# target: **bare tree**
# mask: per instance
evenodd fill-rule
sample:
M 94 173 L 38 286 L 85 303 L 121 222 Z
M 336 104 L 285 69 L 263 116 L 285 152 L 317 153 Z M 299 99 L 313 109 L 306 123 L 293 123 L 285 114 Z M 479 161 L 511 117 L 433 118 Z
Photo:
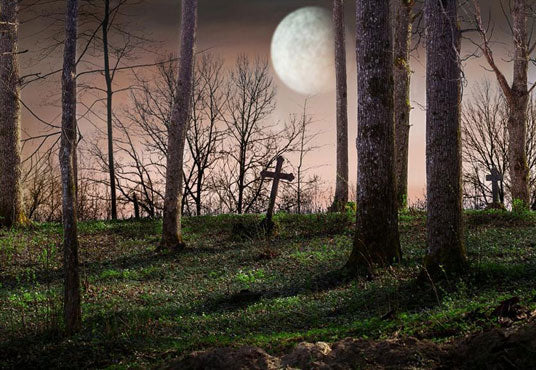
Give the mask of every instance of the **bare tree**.
M 481 38 L 481 42 L 475 44 L 479 47 L 496 77 L 508 106 L 508 121 L 507 125 L 509 134 L 509 156 L 512 199 L 520 199 L 527 207 L 529 203 L 529 173 L 525 143 L 527 134 L 527 111 L 530 93 L 536 84 L 528 88 L 528 72 L 529 54 L 535 47 L 529 47 L 529 40 L 527 34 L 527 17 L 528 13 L 527 0 L 512 0 L 510 8 L 510 13 L 512 20 L 509 24 L 512 30 L 514 51 L 513 64 L 513 77 L 511 85 L 507 81 L 506 77 L 496 64 L 491 45 L 490 37 L 484 26 L 481 15 L 480 6 L 477 0 L 473 0 L 476 28 Z
M 448 272 L 454 272 L 464 268 L 466 256 L 463 241 L 462 218 L 461 154 L 460 115 L 461 90 L 460 37 L 457 15 L 457 0 L 426 0 L 425 13 L 427 35 L 426 44 L 427 66 L 427 122 L 426 126 L 427 190 L 427 253 L 425 261 L 427 270 L 434 274 L 443 268 Z
M 291 150 L 299 131 L 296 126 L 291 125 L 279 130 L 277 122 L 273 125 L 265 122 L 275 108 L 275 90 L 268 66 L 267 61 L 256 60 L 253 64 L 244 56 L 240 56 L 228 79 L 228 97 L 226 101 L 224 117 L 227 127 L 226 138 L 223 143 L 225 153 L 214 185 L 218 192 L 220 200 L 229 212 L 244 213 L 264 210 L 264 203 L 263 199 L 265 185 L 260 175 L 261 171 L 274 163 L 277 157 Z
M 414 0 L 392 0 L 393 13 L 393 31 L 394 37 L 393 41 L 394 55 L 394 97 L 395 131 L 395 147 L 397 190 L 398 209 L 407 208 L 408 158 L 411 104 L 410 103 L 410 81 L 411 77 L 410 58 L 410 52 L 412 36 L 412 29 Z
M 316 201 L 321 181 L 319 175 L 310 175 L 309 173 L 312 168 L 306 167 L 305 160 L 308 154 L 319 148 L 313 141 L 321 134 L 318 132 L 311 132 L 311 126 L 314 122 L 312 117 L 307 112 L 307 100 L 305 100 L 302 114 L 293 114 L 290 119 L 292 123 L 291 126 L 299 128 L 296 146 L 294 150 L 297 156 L 297 163 L 292 166 L 295 177 L 295 181 L 283 183 L 282 195 L 279 204 L 279 208 L 287 212 L 304 213 L 310 213 L 316 210 L 319 206 Z M 293 165 L 289 160 L 290 165 Z
M 472 100 L 464 104 L 462 115 L 463 160 L 466 169 L 464 176 L 465 197 L 468 205 L 477 208 L 483 208 L 489 206 L 492 201 L 492 190 L 490 184 L 486 179 L 486 175 L 490 174 L 493 168 L 497 169 L 504 179 L 499 190 L 499 198 L 501 203 L 512 203 L 507 193 L 510 189 L 509 166 L 509 141 L 507 125 L 509 115 L 508 110 L 508 105 L 501 91 L 496 94 L 488 81 L 474 89 Z M 526 144 L 527 160 L 529 168 L 529 188 L 534 196 L 536 181 L 536 119 L 535 102 L 530 98 L 527 113 L 527 140 Z
M 182 249 L 184 245 L 181 232 L 181 206 L 183 186 L 183 164 L 185 141 L 188 128 L 191 98 L 195 35 L 197 19 L 197 0 L 182 0 L 181 43 L 177 85 L 176 93 L 168 133 L 168 149 L 166 173 L 166 185 L 163 218 L 163 232 L 161 246 L 167 249 Z
M 81 312 L 77 225 L 76 198 L 74 167 L 74 156 L 76 136 L 76 58 L 78 11 L 78 0 L 68 0 L 65 25 L 65 35 L 64 62 L 62 78 L 62 123 L 60 157 L 60 163 L 62 179 L 64 258 L 64 271 L 65 275 L 64 286 L 64 320 L 67 333 L 71 334 L 81 329 Z
M 345 267 L 352 273 L 371 272 L 374 265 L 388 265 L 401 259 L 401 254 L 398 227 L 398 216 L 395 191 L 396 187 L 394 161 L 394 113 L 393 90 L 393 61 L 388 0 L 357 0 L 356 5 L 357 21 L 356 25 L 358 81 L 358 177 L 357 220 L 353 250 Z
M 132 105 L 127 109 L 126 118 L 131 122 L 128 126 L 117 119 L 115 125 L 120 135 L 116 138 L 116 148 L 122 159 L 116 171 L 118 189 L 124 200 L 134 204 L 134 194 L 141 209 L 150 217 L 154 217 L 157 211 L 162 209 L 163 192 L 160 179 L 164 177 L 166 165 L 162 163 L 167 154 L 167 132 L 175 93 L 176 69 L 172 62 L 168 62 L 157 66 L 157 73 L 147 78 L 136 73 L 137 82 L 131 93 Z M 182 209 L 186 213 L 198 215 L 208 211 L 208 199 L 210 195 L 211 173 L 219 157 L 224 130 L 224 124 L 221 117 L 226 97 L 223 64 L 223 59 L 207 52 L 196 59 L 192 87 L 191 105 L 183 168 L 184 186 Z M 102 164 L 106 163 L 105 154 L 97 146 L 94 150 Z
M 347 102 L 347 85 L 346 62 L 345 28 L 344 17 L 344 5 L 343 0 L 333 0 L 333 16 L 335 31 L 335 56 L 336 78 L 336 120 L 337 142 L 337 155 L 336 184 L 334 200 L 331 211 L 342 211 L 348 201 L 348 125 Z
M 30 163 L 25 169 L 23 177 L 25 199 L 24 203 L 25 209 L 25 213 L 29 219 L 39 221 L 61 221 L 61 205 L 62 201 L 61 186 L 61 174 L 57 164 L 53 160 L 53 155 L 57 154 L 56 151 L 46 150 L 44 153 L 35 155 L 30 159 L 37 158 L 38 163 Z
M 27 222 L 23 212 L 21 181 L 21 148 L 20 137 L 21 133 L 20 120 L 20 84 L 17 58 L 18 50 L 17 46 L 18 38 L 18 22 L 19 0 L 2 0 L 0 4 L 0 80 L 2 84 L 0 91 L 0 187 L 0 226 L 17 226 Z
M 203 197 L 207 190 L 207 177 L 219 158 L 220 147 L 224 135 L 224 131 L 220 124 L 222 123 L 222 112 L 227 96 L 224 90 L 223 60 L 210 54 L 205 54 L 196 60 L 196 65 L 192 98 L 190 125 L 186 138 L 191 160 L 190 170 L 185 171 L 185 180 L 187 192 L 190 196 L 195 205 L 195 215 L 202 215 Z
M 108 35 L 110 23 L 110 0 L 104 0 L 104 16 L 102 24 L 102 37 L 104 61 L 104 72 L 106 84 L 106 97 L 107 101 L 106 105 L 107 115 L 106 113 L 108 152 L 108 165 L 110 186 L 111 206 L 111 216 L 112 220 L 117 220 L 117 211 L 116 188 L 114 155 L 113 136 L 113 121 L 112 110 L 113 88 L 112 84 L 115 73 L 112 73 L 110 66 L 109 44 Z
M 151 156 L 144 151 L 145 147 L 139 148 L 136 128 L 134 125 L 126 126 L 121 120 L 117 120 L 115 126 L 118 130 L 120 135 L 116 140 L 116 146 L 118 153 L 122 154 L 122 161 L 116 168 L 116 178 L 117 188 L 120 194 L 119 200 L 126 204 L 130 203 L 136 208 L 141 209 L 147 217 L 152 218 L 156 217 L 163 207 L 162 205 L 164 197 L 163 186 L 163 174 L 155 166 Z M 103 165 L 106 159 L 101 151 L 94 150 Z
M 125 61 L 135 59 L 131 52 L 143 49 L 139 47 L 147 41 L 132 30 L 134 22 L 129 18 L 128 26 L 124 19 L 129 16 L 125 10 L 129 10 L 143 0 L 106 0 L 101 2 L 89 1 L 82 1 L 79 6 L 79 22 L 78 39 L 81 45 L 80 54 L 77 59 L 77 78 L 78 104 L 86 108 L 79 113 L 79 120 L 85 119 L 96 128 L 99 134 L 95 140 L 105 137 L 107 144 L 107 169 L 108 181 L 96 181 L 101 185 L 109 187 L 110 209 L 110 218 L 116 219 L 118 214 L 114 175 L 115 171 L 113 125 L 113 98 L 117 93 L 128 90 L 128 87 L 119 88 L 115 82 L 119 74 L 139 68 L 139 65 L 126 65 Z M 58 49 L 64 41 L 59 30 L 60 21 L 58 14 L 50 4 L 40 4 L 35 1 L 35 6 L 29 7 L 28 11 L 36 17 L 45 18 L 50 22 L 47 32 L 48 36 L 39 47 L 40 51 L 37 59 L 44 60 Z M 24 86 L 40 81 L 52 78 L 61 72 L 61 68 L 45 73 L 38 72 L 24 76 Z M 103 130 L 94 121 L 103 121 L 107 127 Z M 98 108 L 102 106 L 105 108 L 105 118 L 102 118 L 101 113 Z M 103 85 L 99 84 L 100 80 L 95 78 L 96 75 L 103 75 Z M 75 174 L 77 178 L 77 171 L 76 160 L 75 165 Z M 80 152 L 75 149 L 75 156 Z
M 106 125 L 107 131 L 106 135 L 108 154 L 107 162 L 110 192 L 111 219 L 116 220 L 118 214 L 117 207 L 116 180 L 114 154 L 114 141 L 113 122 L 114 118 L 113 109 L 113 97 L 116 92 L 114 89 L 114 80 L 124 59 L 127 59 L 136 46 L 144 40 L 130 32 L 117 23 L 116 19 L 122 14 L 123 8 L 128 2 L 128 0 L 118 0 L 113 7 L 110 0 L 104 0 L 104 6 L 101 26 L 102 34 L 103 73 L 105 78 L 106 110 Z M 110 39 L 110 31 L 115 31 L 121 36 L 121 43 L 115 46 Z M 115 59 L 112 64 L 113 57 Z
M 115 170 L 117 188 L 120 194 L 119 202 L 134 204 L 134 198 L 145 215 L 150 218 L 157 217 L 163 209 L 165 186 L 166 159 L 168 154 L 168 129 L 175 96 L 177 76 L 173 62 L 167 61 L 163 63 L 156 63 L 156 73 L 145 76 L 140 73 L 134 72 L 135 82 L 130 91 L 130 97 L 131 103 L 125 110 L 123 119 L 115 118 L 114 126 L 119 135 L 115 138 L 115 148 L 120 159 Z M 97 144 L 91 148 L 93 155 L 100 161 L 100 171 L 107 169 L 107 155 Z
M 246 180 L 242 189 L 244 196 L 244 212 L 261 211 L 265 208 L 264 195 L 265 184 L 261 181 L 260 172 L 272 163 L 278 155 L 290 150 L 298 134 L 297 124 L 291 124 L 281 129 L 276 129 L 276 125 L 266 124 L 265 120 L 272 110 L 273 101 L 263 107 L 258 104 L 263 93 L 263 81 L 269 77 L 266 64 L 259 62 L 254 67 L 244 58 L 240 73 L 245 78 L 238 82 L 243 88 L 235 86 L 238 80 L 230 78 L 239 74 L 237 66 L 229 75 L 225 75 L 221 58 L 208 54 L 204 54 L 196 59 L 193 79 L 189 122 L 185 148 L 183 171 L 184 190 L 181 204 L 184 212 L 190 214 L 213 212 L 216 198 L 220 201 L 220 211 L 236 212 L 238 208 L 234 195 L 238 188 L 239 162 L 234 154 L 239 152 L 240 145 L 246 147 L 244 167 Z M 133 194 L 137 192 L 140 207 L 144 208 L 144 203 L 151 204 L 152 194 L 159 198 L 158 180 L 166 168 L 161 162 L 168 155 L 167 134 L 171 109 L 175 96 L 176 69 L 170 62 L 158 66 L 158 75 L 148 79 L 136 74 L 138 81 L 131 94 L 133 104 L 126 117 L 133 123 L 125 126 L 117 120 L 116 126 L 122 137 L 116 139 L 116 145 L 127 161 L 117 168 L 118 188 L 124 198 L 133 204 Z M 237 109 L 243 109 L 241 102 L 252 109 L 244 112 L 244 130 L 239 126 L 242 121 L 232 119 L 241 116 Z M 137 141 L 145 148 L 145 155 L 136 148 Z M 102 151 L 98 157 L 105 164 L 105 157 Z M 142 189 L 148 189 L 147 193 L 151 196 L 147 197 Z M 255 109 L 268 109 L 265 113 Z M 270 93 L 269 98 L 273 100 L 274 93 Z M 231 114 L 230 107 L 236 110 Z
M 508 155 L 507 112 L 503 97 L 492 92 L 491 85 L 487 82 L 475 89 L 472 100 L 464 104 L 462 112 L 462 125 L 463 159 L 466 169 L 464 173 L 464 186 L 466 190 L 464 195 L 474 208 L 483 208 L 489 205 L 492 199 L 491 188 L 486 180 L 486 175 L 490 174 L 494 167 L 505 179 L 508 163 Z M 503 186 L 500 190 L 499 197 L 502 204 L 505 199 L 505 190 Z
M 116 94 L 129 90 L 129 86 L 118 87 L 116 81 L 119 74 L 125 71 L 133 71 L 137 66 L 130 67 L 125 65 L 126 60 L 133 60 L 140 55 L 133 55 L 133 51 L 139 51 L 143 50 L 142 46 L 147 40 L 132 31 L 132 19 L 127 27 L 125 19 L 128 15 L 125 10 L 132 8 L 141 1 L 135 0 L 105 0 L 101 2 L 86 2 L 83 17 L 87 30 L 83 35 L 88 43 L 84 51 L 89 47 L 90 51 L 87 62 L 91 69 L 80 72 L 79 76 L 91 77 L 85 83 L 79 82 L 79 94 L 89 93 L 87 98 L 82 101 L 86 111 L 83 116 L 91 115 L 106 124 L 106 129 L 102 130 L 98 127 L 98 131 L 106 139 L 107 147 L 106 170 L 108 180 L 101 182 L 109 187 L 110 213 L 110 218 L 114 220 L 118 217 L 117 199 L 116 166 L 114 144 L 114 117 L 118 114 L 114 113 L 114 98 Z M 104 87 L 95 84 L 95 79 L 93 75 L 98 73 L 104 77 Z M 97 108 L 103 105 L 105 109 L 105 118 L 102 118 Z M 97 62 L 102 57 L 102 68 Z M 91 103 L 89 99 L 95 99 Z

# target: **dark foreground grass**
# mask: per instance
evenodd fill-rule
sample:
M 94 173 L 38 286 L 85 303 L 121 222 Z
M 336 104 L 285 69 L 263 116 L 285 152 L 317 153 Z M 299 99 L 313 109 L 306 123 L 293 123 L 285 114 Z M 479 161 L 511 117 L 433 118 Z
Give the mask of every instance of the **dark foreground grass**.
M 270 240 L 264 239 L 257 216 L 225 216 L 186 218 L 184 231 L 188 247 L 183 253 L 156 254 L 161 224 L 156 221 L 91 222 L 81 224 L 81 247 L 83 308 L 83 329 L 76 337 L 64 338 L 61 334 L 61 299 L 62 289 L 60 227 L 56 224 L 43 224 L 26 231 L 0 231 L 0 367 L 120 367 L 161 365 L 190 351 L 214 346 L 252 344 L 260 346 L 272 353 L 281 353 L 301 341 L 334 341 L 348 336 L 379 339 L 408 336 L 439 341 L 446 341 L 499 325 L 491 313 L 504 299 L 517 296 L 528 309 L 536 309 L 536 225 L 534 215 L 493 211 L 467 213 L 466 239 L 472 269 L 465 276 L 436 283 L 417 282 L 424 251 L 425 223 L 423 213 L 402 213 L 400 227 L 405 262 L 391 269 L 379 270 L 375 279 L 346 281 L 336 274 L 348 256 L 352 243 L 352 216 L 344 214 L 299 216 L 277 215 L 277 234 Z

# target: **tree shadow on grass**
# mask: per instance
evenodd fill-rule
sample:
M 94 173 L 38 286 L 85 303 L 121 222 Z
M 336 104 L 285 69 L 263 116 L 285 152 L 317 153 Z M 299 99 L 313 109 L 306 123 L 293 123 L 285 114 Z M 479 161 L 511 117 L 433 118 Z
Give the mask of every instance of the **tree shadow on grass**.
M 454 281 L 438 283 L 434 286 L 410 279 L 397 284 L 379 284 L 360 289 L 353 281 L 349 281 L 337 271 L 316 274 L 307 281 L 287 284 L 280 288 L 238 293 L 234 295 L 213 295 L 194 305 L 177 305 L 134 307 L 119 311 L 107 311 L 97 312 L 84 319 L 84 331 L 71 342 L 57 336 L 48 337 L 42 333 L 9 340 L 0 345 L 0 365 L 11 367 L 105 367 L 126 359 L 132 360 L 138 356 L 158 352 L 157 348 L 172 348 L 173 356 L 204 346 L 229 344 L 225 342 L 258 334 L 269 334 L 267 330 L 273 330 L 272 334 L 279 332 L 305 332 L 310 329 L 331 327 L 335 323 L 345 328 L 351 322 L 376 320 L 373 327 L 366 326 L 349 329 L 344 335 L 373 336 L 385 330 L 395 330 L 397 324 L 390 324 L 396 317 L 397 312 L 418 312 L 438 306 L 446 294 L 455 293 L 460 287 Z M 461 280 L 470 285 L 475 292 L 496 288 L 500 283 L 505 291 L 521 282 L 526 286 L 531 285 L 535 279 L 536 264 L 492 264 L 475 266 Z M 346 288 L 341 304 L 336 302 L 327 303 L 320 311 L 304 307 L 298 315 L 295 309 L 283 311 L 269 309 L 272 299 L 319 293 Z M 268 310 L 263 309 L 240 320 L 230 340 L 226 319 L 200 324 L 193 320 L 196 316 L 244 310 L 261 301 L 267 304 Z M 172 327 L 164 326 L 158 329 L 159 318 L 172 318 Z M 193 321 L 173 320 L 173 319 L 191 317 Z M 212 339 L 202 339 L 205 331 Z M 269 329 L 264 326 L 268 321 L 272 324 Z M 391 316 L 388 307 L 395 311 Z M 148 361 L 157 361 L 157 357 Z
M 436 281 L 418 279 L 417 275 L 412 279 L 380 285 L 374 285 L 370 288 L 361 290 L 357 287 L 349 287 L 356 282 L 341 270 L 335 270 L 318 274 L 308 279 L 297 282 L 291 282 L 279 288 L 269 288 L 246 289 L 236 293 L 216 293 L 208 298 L 193 309 L 192 313 L 218 313 L 243 309 L 263 300 L 294 297 L 300 295 L 312 295 L 338 289 L 351 289 L 354 293 L 345 307 L 340 307 L 334 310 L 333 315 L 349 313 L 353 311 L 367 308 L 371 306 L 390 308 L 393 312 L 418 311 L 431 308 L 440 305 L 445 296 L 456 293 L 462 286 L 465 290 L 468 286 L 475 295 L 480 291 L 501 288 L 508 291 L 514 286 L 523 281 L 527 284 L 532 284 L 536 279 L 536 263 L 520 264 L 507 264 L 491 263 L 471 266 L 465 275 L 455 279 Z M 389 317 L 390 313 L 386 310 L 385 314 Z
M 161 253 L 150 251 L 146 251 L 129 255 L 125 255 L 109 260 L 83 262 L 80 264 L 81 272 L 85 275 L 97 275 L 106 270 L 113 269 L 138 269 L 173 261 L 179 261 L 184 257 L 201 255 L 205 254 L 209 255 L 213 255 L 234 250 L 244 249 L 244 243 L 231 243 L 225 246 L 205 247 L 188 247 L 184 250 L 179 252 L 169 252 Z M 61 283 L 63 280 L 63 269 L 46 269 L 32 265 L 31 274 L 26 273 L 16 274 L 8 273 L 0 274 L 0 286 L 9 289 L 16 289 L 24 287 L 28 288 L 38 284 L 48 284 Z
M 4 358 L 8 367 L 53 368 L 68 367 L 105 367 L 140 353 L 154 352 L 155 348 L 161 346 L 174 347 L 176 357 L 186 350 L 199 349 L 199 346 L 222 345 L 226 341 L 227 324 L 225 320 L 211 323 L 209 329 L 175 320 L 173 329 L 164 325 L 161 329 L 168 337 L 162 337 L 157 328 L 154 333 L 150 333 L 151 328 L 159 323 L 159 318 L 192 317 L 245 309 L 261 300 L 267 300 L 288 297 L 298 294 L 317 293 L 347 286 L 350 282 L 340 279 L 338 272 L 329 272 L 313 277 L 314 284 L 303 284 L 292 289 L 287 288 L 262 292 L 244 292 L 228 297 L 217 297 L 209 298 L 194 307 L 182 307 L 174 305 L 139 307 L 118 311 L 101 311 L 85 317 L 82 333 L 69 342 L 59 335 L 47 337 L 42 333 L 8 341 L 0 346 L 0 357 Z M 342 322 L 349 322 L 370 317 L 369 306 L 373 300 L 377 305 L 390 294 L 388 286 L 363 290 L 350 295 L 344 306 L 335 306 L 326 316 L 313 318 L 317 313 L 304 311 L 299 316 L 292 310 L 281 312 L 277 310 L 262 311 L 253 320 L 244 317 L 233 334 L 233 338 L 242 338 L 257 334 L 274 334 L 278 332 L 294 332 L 332 325 L 333 318 L 340 317 Z M 185 340 L 180 349 L 176 348 L 171 339 L 175 331 L 180 339 L 176 338 L 175 342 Z M 274 332 L 268 331 L 264 324 L 269 321 L 278 327 Z M 203 339 L 201 333 L 207 330 L 215 340 Z M 401 303 L 401 310 L 412 308 L 407 299 L 404 308 Z M 411 283 L 401 289 L 415 290 Z M 433 306 L 433 299 L 428 301 Z M 197 337 L 192 340 L 191 335 Z
M 177 259 L 181 255 L 170 253 L 164 254 L 160 254 L 152 252 L 145 252 L 132 255 L 124 256 L 111 260 L 80 263 L 80 267 L 83 274 L 97 274 L 108 269 L 142 268 L 156 264 Z M 0 284 L 4 287 L 10 289 L 15 289 L 25 287 L 30 287 L 36 284 L 51 284 L 63 282 L 63 269 L 50 269 L 38 268 L 33 270 L 31 274 L 16 275 L 14 274 L 4 274 L 0 275 Z

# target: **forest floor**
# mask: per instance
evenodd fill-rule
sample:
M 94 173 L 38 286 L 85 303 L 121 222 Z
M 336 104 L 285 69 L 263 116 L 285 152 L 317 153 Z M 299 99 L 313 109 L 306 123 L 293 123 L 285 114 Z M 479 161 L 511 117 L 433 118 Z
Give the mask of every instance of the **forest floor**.
M 465 275 L 436 282 L 419 280 L 425 245 L 425 218 L 423 213 L 415 211 L 400 214 L 400 227 L 404 261 L 393 268 L 378 270 L 375 279 L 344 280 L 337 272 L 345 262 L 352 247 L 352 214 L 310 215 L 277 215 L 277 234 L 268 241 L 258 227 L 260 216 L 219 216 L 193 217 L 184 219 L 184 232 L 188 248 L 178 253 L 156 253 L 162 223 L 155 221 L 85 222 L 80 224 L 80 242 L 83 330 L 74 337 L 66 338 L 61 335 L 62 256 L 60 224 L 39 224 L 28 230 L 0 230 L 0 368 L 109 368 L 170 366 L 177 368 L 209 367 L 210 361 L 238 363 L 236 351 L 253 351 L 258 355 L 244 354 L 249 360 L 280 365 L 300 342 L 340 342 L 327 347 L 323 343 L 307 345 L 309 365 L 301 363 L 303 357 L 286 363 L 299 367 L 311 366 L 312 357 L 323 357 L 326 363 L 344 355 L 343 347 L 360 354 L 362 362 L 350 357 L 354 367 L 425 368 L 458 364 L 455 356 L 471 355 L 471 361 L 462 363 L 470 367 L 494 365 L 498 368 L 523 367 L 536 356 L 536 329 L 530 332 L 528 343 L 522 331 L 536 326 L 536 214 L 519 214 L 503 211 L 467 212 L 466 217 L 466 239 L 470 268 Z M 517 344 L 504 343 L 513 331 L 521 338 Z M 214 347 L 226 347 L 224 351 L 201 352 Z M 473 355 L 481 350 L 484 356 Z

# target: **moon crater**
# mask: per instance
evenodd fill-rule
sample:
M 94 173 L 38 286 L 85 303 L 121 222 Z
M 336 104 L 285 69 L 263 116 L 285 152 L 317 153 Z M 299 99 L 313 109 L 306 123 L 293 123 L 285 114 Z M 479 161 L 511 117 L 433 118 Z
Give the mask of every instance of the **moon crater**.
M 312 6 L 300 8 L 286 16 L 280 23 L 274 33 L 271 44 L 271 58 L 274 69 L 279 77 L 288 87 L 297 92 L 306 95 L 313 95 L 333 90 L 335 74 L 334 57 L 334 30 L 330 12 L 324 8 Z

